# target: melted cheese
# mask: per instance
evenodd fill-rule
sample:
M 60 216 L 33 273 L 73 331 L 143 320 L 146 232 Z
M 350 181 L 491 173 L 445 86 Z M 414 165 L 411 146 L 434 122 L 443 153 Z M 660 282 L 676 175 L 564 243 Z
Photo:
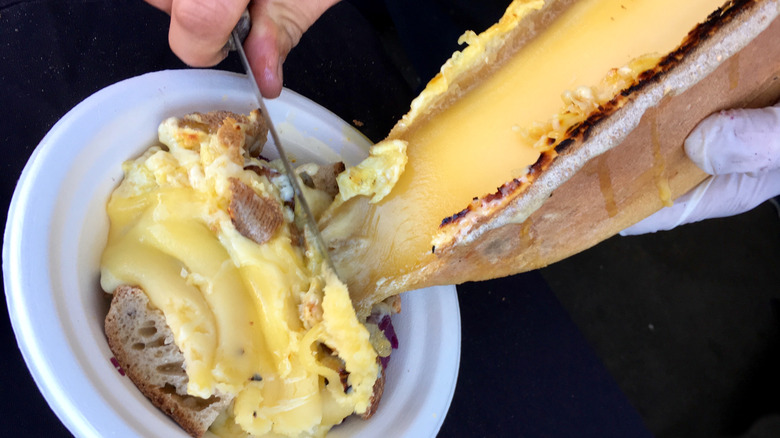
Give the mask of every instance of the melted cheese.
M 161 124 L 160 137 L 169 150 L 154 146 L 139 158 L 124 164 L 125 179 L 112 195 L 107 207 L 111 223 L 108 242 L 101 262 L 101 285 L 109 293 L 122 284 L 141 286 L 153 305 L 162 311 L 185 358 L 189 394 L 206 398 L 219 391 L 236 395 L 231 418 L 222 419 L 220 432 L 258 435 L 319 436 L 352 413 L 366 411 L 378 373 L 377 354 L 369 341 L 369 332 L 358 320 L 345 287 L 333 273 L 308 261 L 302 249 L 293 245 L 287 223 L 265 244 L 257 244 L 237 232 L 226 209 L 230 199 L 230 178 L 238 178 L 259 193 L 281 202 L 280 190 L 265 177 L 244 168 L 243 151 L 225 147 L 212 135 L 182 126 L 173 118 Z M 321 342 L 340 354 L 352 389 L 346 394 L 338 373 L 313 357 Z
M 406 142 L 398 140 L 387 140 L 371 146 L 369 156 L 357 165 L 346 170 L 336 177 L 339 188 L 339 197 L 342 201 L 346 201 L 356 196 L 361 195 L 371 197 L 370 203 L 377 203 L 389 194 L 404 171 L 408 158 L 406 154 Z
M 339 264 L 339 272 L 356 281 L 354 286 L 370 291 L 377 284 L 425 265 L 431 256 L 432 240 L 442 220 L 462 210 L 473 198 L 492 193 L 505 182 L 524 175 L 528 167 L 538 159 L 541 150 L 534 148 L 533 129 L 551 121 L 567 106 L 592 99 L 587 93 L 576 95 L 581 86 L 592 87 L 604 82 L 611 69 L 626 65 L 643 55 L 669 52 L 677 47 L 689 31 L 722 4 L 722 0 L 580 0 L 564 12 L 549 28 L 528 43 L 502 67 L 440 113 L 421 123 L 413 125 L 420 112 L 448 88 L 459 71 L 477 62 L 489 62 L 483 50 L 489 38 L 498 38 L 527 14 L 539 8 L 543 1 L 514 1 L 503 20 L 482 35 L 467 34 L 463 39 L 472 45 L 452 57 L 413 104 L 410 112 L 400 123 L 416 127 L 404 132 L 399 139 L 408 142 L 408 163 L 394 190 L 380 202 L 369 206 L 357 200 L 346 203 L 323 224 L 325 237 L 334 241 L 349 241 L 347 260 L 361 260 L 360 267 Z M 351 223 L 349 230 L 340 222 Z M 536 132 L 537 139 L 546 134 Z

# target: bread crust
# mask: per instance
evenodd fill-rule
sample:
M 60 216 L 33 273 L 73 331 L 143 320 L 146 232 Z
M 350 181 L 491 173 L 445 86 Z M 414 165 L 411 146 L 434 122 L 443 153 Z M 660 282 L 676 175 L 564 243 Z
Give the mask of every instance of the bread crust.
M 359 416 L 364 420 L 369 420 L 377 411 L 384 391 L 386 380 L 386 371 L 380 362 L 379 367 L 380 373 L 374 385 L 372 394 L 369 400 L 368 406 L 365 412 Z

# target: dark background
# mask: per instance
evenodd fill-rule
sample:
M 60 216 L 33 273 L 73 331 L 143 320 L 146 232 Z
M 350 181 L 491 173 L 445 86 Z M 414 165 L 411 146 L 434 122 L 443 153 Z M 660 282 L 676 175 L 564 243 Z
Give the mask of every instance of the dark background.
M 777 211 L 768 203 L 745 215 L 686 226 L 669 232 L 629 238 L 614 237 L 592 249 L 542 270 L 502 279 L 458 286 L 462 323 L 462 359 L 456 394 L 439 436 L 616 437 L 780 436 L 778 409 L 780 353 L 777 297 L 780 293 L 780 224 Z M 184 67 L 167 48 L 167 16 L 139 1 L 0 1 L 0 140 L 4 148 L 1 195 L 4 218 L 18 176 L 34 147 L 59 118 L 90 94 L 117 81 L 152 71 Z M 457 47 L 456 38 L 466 29 L 481 31 L 497 19 L 508 2 L 354 0 L 337 4 L 317 23 L 287 59 L 284 84 L 355 124 L 372 140 L 379 141 L 405 112 L 413 98 Z M 17 348 L 6 310 L 0 313 L 0 384 L 4 436 L 69 436 L 35 387 Z M 239 71 L 238 60 L 231 57 L 217 68 Z

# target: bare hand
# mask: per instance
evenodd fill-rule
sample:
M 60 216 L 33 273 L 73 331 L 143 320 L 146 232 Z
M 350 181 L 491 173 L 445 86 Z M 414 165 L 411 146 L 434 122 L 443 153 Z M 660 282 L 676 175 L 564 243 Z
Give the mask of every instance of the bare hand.
M 277 97 L 282 89 L 282 66 L 288 54 L 299 41 L 305 31 L 331 6 L 339 0 L 255 0 L 250 5 L 249 0 L 145 0 L 150 4 L 170 14 L 169 44 L 174 53 L 186 64 L 196 67 L 209 67 L 217 64 L 227 56 L 225 45 L 233 29 L 248 4 L 253 27 L 243 44 L 263 96 L 270 98 Z

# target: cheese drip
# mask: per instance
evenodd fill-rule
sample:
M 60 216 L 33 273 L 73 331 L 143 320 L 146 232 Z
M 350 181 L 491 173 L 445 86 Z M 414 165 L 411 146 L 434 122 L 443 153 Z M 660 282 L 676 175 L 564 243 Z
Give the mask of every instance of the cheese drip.
M 111 223 L 107 245 L 101 261 L 101 285 L 107 293 L 124 284 L 141 286 L 154 306 L 162 311 L 185 358 L 189 395 L 207 398 L 217 391 L 236 395 L 232 411 L 214 428 L 219 434 L 233 435 L 320 436 L 354 412 L 366 411 L 378 373 L 377 356 L 369 340 L 369 332 L 357 319 L 346 288 L 334 274 L 306 258 L 303 249 L 292 244 L 290 228 L 291 213 L 267 243 L 258 244 L 238 232 L 227 210 L 231 197 L 231 181 L 236 179 L 281 205 L 280 190 L 265 176 L 244 167 L 269 165 L 245 156 L 242 144 L 225 145 L 217 135 L 182 124 L 178 119 L 169 119 L 160 126 L 160 139 L 167 147 L 154 146 L 137 159 L 124 164 L 125 177 L 106 206 Z M 350 392 L 344 390 L 337 371 L 324 365 L 314 356 L 323 343 L 337 353 L 349 375 Z M 228 134 L 243 139 L 245 126 L 228 119 L 223 126 Z
M 500 22 L 479 36 L 469 32 L 462 39 L 471 45 L 453 56 L 413 103 L 411 111 L 400 123 L 401 127 L 411 126 L 397 138 L 407 142 L 408 163 L 394 190 L 380 202 L 370 205 L 362 199 L 349 200 L 322 223 L 325 237 L 333 243 L 340 273 L 349 278 L 354 300 L 359 303 L 379 285 L 429 264 L 432 257 L 432 240 L 442 220 L 462 210 L 473 198 L 492 193 L 505 182 L 522 177 L 540 155 L 540 148 L 533 145 L 550 133 L 553 138 L 561 133 L 559 116 L 569 106 L 586 107 L 592 102 L 590 91 L 601 83 L 613 84 L 609 74 L 630 77 L 639 72 L 618 68 L 641 69 L 654 54 L 665 54 L 677 48 L 688 32 L 722 4 L 722 0 L 694 0 L 683 2 L 668 0 L 583 0 L 576 2 L 559 16 L 546 30 L 530 41 L 500 68 L 480 81 L 477 86 L 431 118 L 421 121 L 422 111 L 451 86 L 457 73 L 471 66 L 490 61 L 483 50 L 490 38 L 499 38 L 545 2 L 516 0 Z M 358 267 L 349 260 L 361 260 Z M 539 133 L 547 123 L 550 127 Z

